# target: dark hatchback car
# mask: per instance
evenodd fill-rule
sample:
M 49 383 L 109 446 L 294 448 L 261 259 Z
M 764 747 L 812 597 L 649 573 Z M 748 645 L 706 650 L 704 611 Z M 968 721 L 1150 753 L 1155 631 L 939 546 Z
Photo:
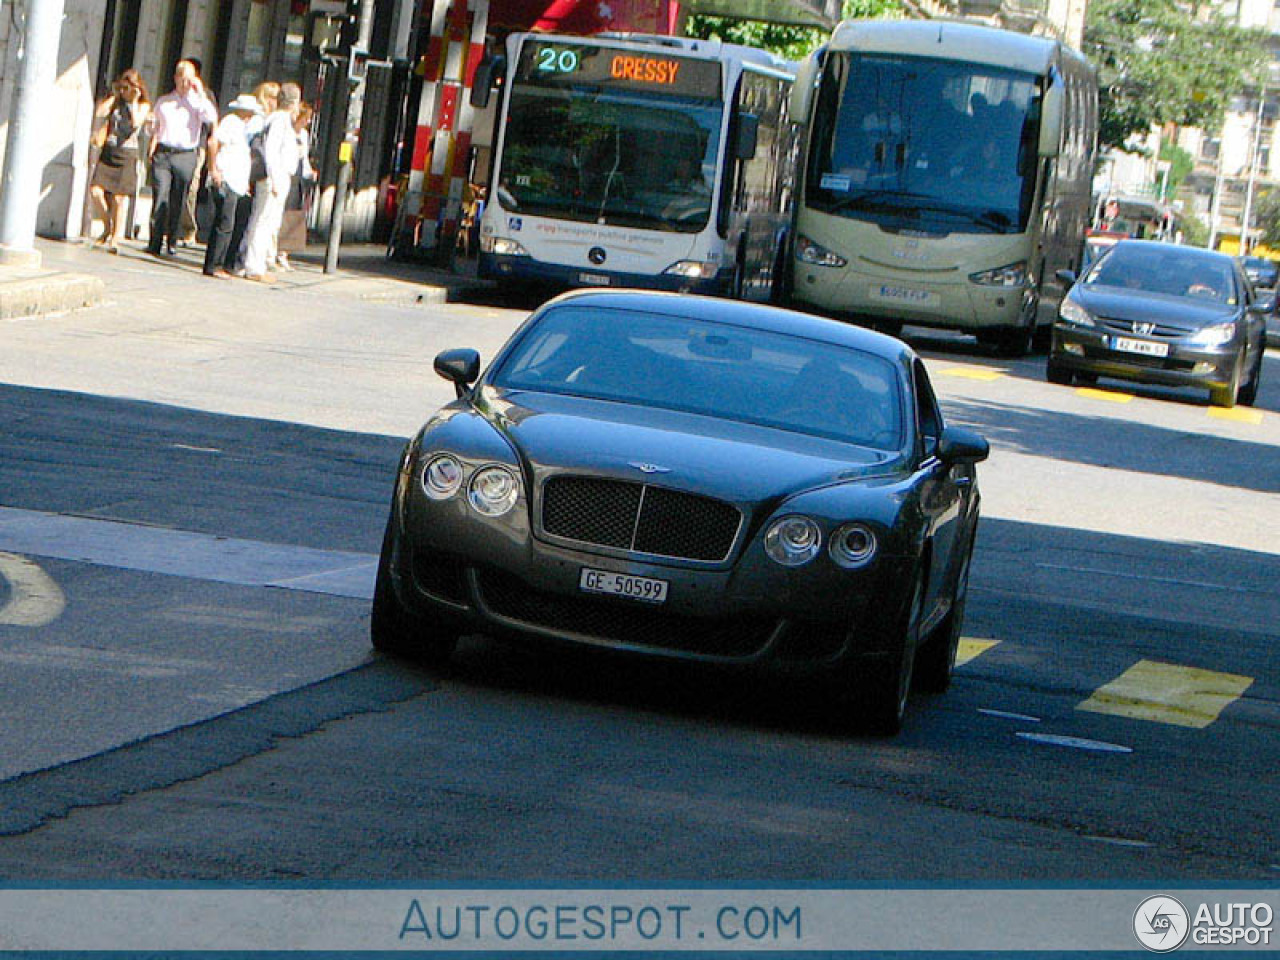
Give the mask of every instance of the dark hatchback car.
M 1240 262 L 1248 279 L 1255 288 L 1262 290 L 1274 291 L 1280 278 L 1280 270 L 1273 261 L 1258 256 L 1245 256 L 1240 258 Z
M 806 670 L 835 685 L 840 713 L 889 734 L 899 729 L 911 686 L 939 693 L 949 685 L 959 638 L 979 505 L 974 464 L 988 454 L 984 439 L 944 422 L 921 360 L 901 341 L 837 322 L 769 307 L 698 297 L 627 291 L 585 291 L 561 296 L 538 309 L 503 347 L 483 376 L 474 350 L 449 351 L 436 358 L 436 371 L 455 383 L 459 398 L 433 416 L 403 452 L 377 577 L 371 628 L 374 647 L 437 662 L 451 655 L 458 635 L 471 630 L 526 639 L 558 640 L 688 660 Z
M 1068 271 L 1061 271 L 1058 278 L 1073 285 L 1060 306 L 1046 368 L 1047 378 L 1053 383 L 1094 382 L 1100 376 L 1171 386 L 1208 388 L 1211 404 L 1226 407 L 1254 402 L 1260 380 L 1265 343 L 1265 317 L 1270 302 L 1256 297 L 1238 262 L 1228 255 L 1193 247 L 1124 239 L 1078 279 Z

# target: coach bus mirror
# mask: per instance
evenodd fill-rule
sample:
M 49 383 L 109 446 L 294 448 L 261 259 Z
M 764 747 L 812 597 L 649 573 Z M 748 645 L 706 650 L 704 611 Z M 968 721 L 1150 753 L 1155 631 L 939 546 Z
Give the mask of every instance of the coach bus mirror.
M 441 377 L 454 383 L 457 396 L 461 398 L 478 378 L 480 369 L 480 357 L 476 350 L 463 348 L 444 351 L 437 355 L 434 362 L 434 369 Z
M 975 463 L 986 459 L 989 454 L 989 444 L 982 436 L 968 429 L 948 426 L 944 429 L 939 440 L 937 452 L 938 458 L 945 464 L 964 463 Z
M 1077 274 L 1073 271 L 1069 269 L 1058 269 L 1055 274 L 1056 279 L 1061 282 L 1064 286 L 1068 288 L 1076 282 L 1077 278 Z
M 744 161 L 753 159 L 756 154 L 758 139 L 759 118 L 757 114 L 747 113 L 740 113 L 737 119 L 737 138 L 735 146 L 735 154 L 736 158 Z
M 506 65 L 506 57 L 501 55 L 493 55 L 483 58 L 475 70 L 470 96 L 470 102 L 473 108 L 484 110 L 488 105 L 492 88 L 500 84 L 505 75 Z
M 1063 127 L 1065 100 L 1064 85 L 1056 79 L 1045 91 L 1042 102 L 1038 152 L 1040 157 L 1053 157 L 1059 154 Z
M 789 103 L 789 118 L 792 123 L 805 123 L 808 116 L 812 96 L 821 65 L 820 51 L 815 51 L 801 62 L 797 71 L 790 94 Z

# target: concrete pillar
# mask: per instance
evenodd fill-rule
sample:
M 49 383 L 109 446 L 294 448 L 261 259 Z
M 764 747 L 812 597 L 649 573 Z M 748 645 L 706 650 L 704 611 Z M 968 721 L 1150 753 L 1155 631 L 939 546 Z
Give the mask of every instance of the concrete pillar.
M 3 175 L 0 179 L 0 264 L 40 265 L 40 255 L 34 248 L 35 229 L 43 177 L 42 110 L 47 107 L 56 76 L 64 0 L 27 0 L 27 6 L 18 74 L 9 126 Z

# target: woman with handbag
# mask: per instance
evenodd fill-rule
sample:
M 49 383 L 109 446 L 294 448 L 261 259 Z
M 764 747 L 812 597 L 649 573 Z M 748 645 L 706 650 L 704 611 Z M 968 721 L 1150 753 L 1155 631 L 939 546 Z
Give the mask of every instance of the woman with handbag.
M 95 111 L 94 146 L 98 148 L 98 156 L 90 186 L 90 193 L 104 222 L 104 230 L 97 243 L 108 247 L 111 253 L 118 253 L 119 244 L 124 238 L 127 202 L 137 193 L 138 179 L 139 135 L 151 120 L 151 108 L 147 88 L 137 71 L 131 68 L 125 70 L 112 85 L 112 94 L 99 103 Z

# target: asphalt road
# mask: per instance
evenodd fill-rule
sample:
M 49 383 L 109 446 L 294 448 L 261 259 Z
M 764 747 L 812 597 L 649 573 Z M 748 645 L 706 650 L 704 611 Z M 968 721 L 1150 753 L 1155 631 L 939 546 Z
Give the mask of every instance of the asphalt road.
M 1280 870 L 1275 744 L 1280 725 L 1276 583 L 1280 576 L 1280 356 L 1268 356 L 1259 407 L 1222 418 L 1194 394 L 1120 387 L 1084 392 L 1044 384 L 1041 358 L 1003 362 L 956 338 L 917 337 L 949 416 L 983 430 L 995 451 L 980 473 L 984 502 L 966 630 L 968 659 L 948 695 L 914 698 L 904 734 L 889 741 L 851 735 L 829 723 L 806 690 L 782 679 L 466 639 L 454 664 L 438 675 L 369 653 L 367 593 L 401 440 L 449 390 L 428 373 L 435 350 L 472 343 L 488 356 L 522 314 L 499 303 L 400 307 L 225 284 L 216 295 L 185 272 L 124 258 L 112 303 L 79 314 L 5 324 L 0 381 L 0 876 L 11 879 L 628 883 L 994 883 L 1210 880 L 1274 884 Z

